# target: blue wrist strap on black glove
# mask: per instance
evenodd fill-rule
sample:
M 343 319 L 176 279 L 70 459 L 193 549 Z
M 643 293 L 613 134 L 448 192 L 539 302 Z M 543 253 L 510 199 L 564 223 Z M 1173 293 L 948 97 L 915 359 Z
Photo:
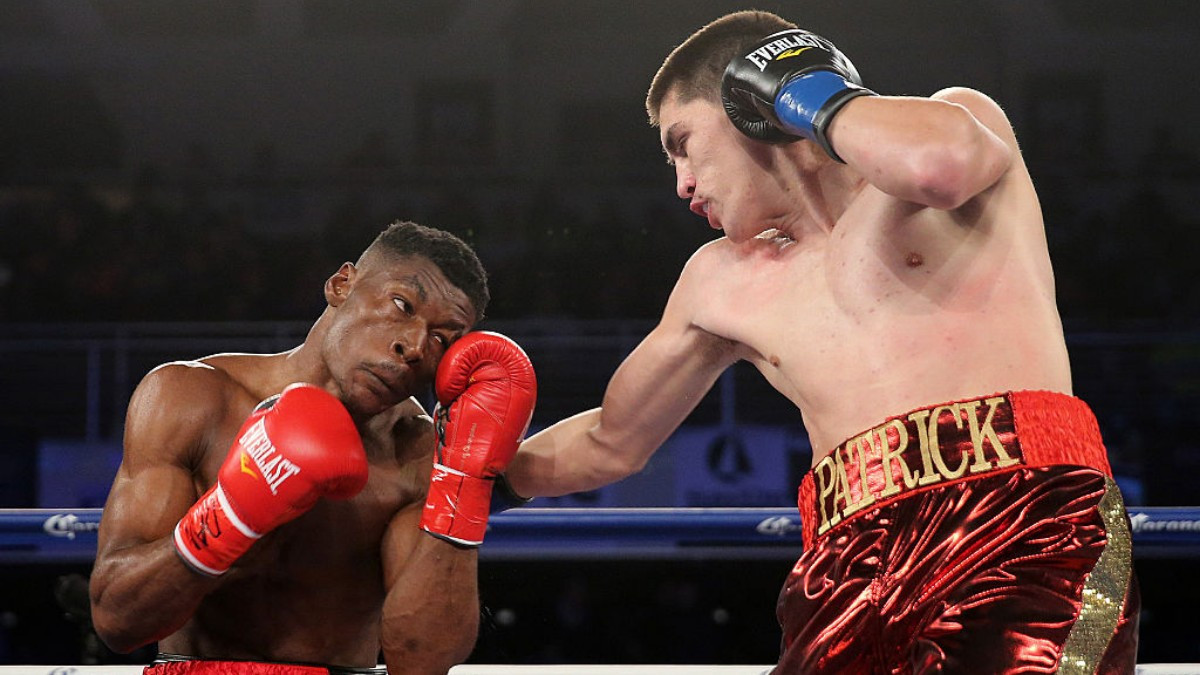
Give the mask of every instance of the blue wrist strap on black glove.
M 722 77 L 721 92 L 722 104 L 731 122 L 747 136 L 767 143 L 789 143 L 804 139 L 815 142 L 834 160 L 843 161 L 834 151 L 827 137 L 827 130 L 834 115 L 849 101 L 859 96 L 875 94 L 862 86 L 861 79 L 852 63 L 826 39 L 798 28 L 769 35 L 748 51 L 730 61 Z
M 781 87 L 774 103 L 774 109 L 784 130 L 816 142 L 835 160 L 844 162 L 833 149 L 826 134 L 830 120 L 841 107 L 857 96 L 872 95 L 871 91 L 848 81 L 842 75 L 830 70 L 814 70 L 795 77 Z

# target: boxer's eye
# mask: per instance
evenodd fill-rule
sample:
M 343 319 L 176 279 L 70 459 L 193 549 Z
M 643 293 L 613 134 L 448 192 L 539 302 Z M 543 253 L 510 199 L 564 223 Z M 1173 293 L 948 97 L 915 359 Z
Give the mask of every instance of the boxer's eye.
M 668 131 L 664 140 L 663 147 L 664 151 L 667 156 L 667 164 L 673 167 L 676 163 L 676 159 L 687 158 L 686 147 L 688 135 L 679 131 L 676 124 Z
M 411 314 L 412 310 L 411 306 L 405 299 L 397 297 L 393 299 L 394 304 L 406 315 Z
M 674 167 L 677 163 L 677 159 L 683 159 L 687 158 L 686 143 L 686 137 L 684 137 L 671 149 L 667 150 L 667 165 Z

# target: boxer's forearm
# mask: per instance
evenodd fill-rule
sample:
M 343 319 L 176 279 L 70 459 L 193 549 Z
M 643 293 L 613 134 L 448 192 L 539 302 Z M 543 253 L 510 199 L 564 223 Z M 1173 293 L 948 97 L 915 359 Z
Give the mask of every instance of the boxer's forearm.
M 563 420 L 526 439 L 506 471 L 506 476 L 514 492 L 523 497 L 556 496 L 595 489 L 624 478 L 640 470 L 649 456 L 648 452 L 628 453 L 600 441 L 597 436 L 602 410 L 597 408 Z
M 954 101 L 931 98 L 875 96 L 858 98 L 846 104 L 830 124 L 828 134 L 832 145 L 843 159 L 878 189 L 899 199 L 939 209 L 954 209 L 994 184 L 1012 163 L 1012 150 L 966 107 Z
M 382 649 L 389 672 L 416 675 L 444 675 L 451 667 L 464 661 L 472 652 L 477 637 L 480 617 L 478 590 L 478 548 L 458 548 L 445 540 L 421 533 L 404 567 L 388 591 L 383 610 L 381 626 Z
M 204 597 L 219 585 L 219 580 L 198 574 L 183 564 L 168 538 L 99 555 L 90 580 L 92 621 L 99 636 L 114 651 L 125 653 L 174 633 L 188 621 Z

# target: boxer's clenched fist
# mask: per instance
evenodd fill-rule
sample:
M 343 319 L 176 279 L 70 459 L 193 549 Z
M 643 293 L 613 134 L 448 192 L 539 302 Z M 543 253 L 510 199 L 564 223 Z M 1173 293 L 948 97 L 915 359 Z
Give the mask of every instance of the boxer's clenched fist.
M 368 467 L 361 439 L 347 411 L 337 399 L 318 387 L 297 382 L 258 406 L 242 426 L 214 484 L 175 526 L 174 544 L 182 559 L 192 568 L 207 575 L 221 575 L 258 539 L 271 530 L 303 514 L 322 497 L 342 499 L 354 496 L 366 485 Z
M 722 78 L 722 101 L 728 116 L 737 128 L 752 138 L 770 142 L 788 142 L 803 138 L 816 142 L 832 157 L 840 161 L 826 137 L 827 128 L 835 113 L 850 100 L 858 96 L 874 94 L 863 86 L 859 74 L 851 62 L 826 39 L 804 30 L 794 29 L 773 34 L 730 62 Z
M 467 334 L 452 345 L 443 358 L 436 377 L 438 445 L 421 527 L 431 534 L 463 546 L 479 546 L 484 539 L 495 480 L 512 458 L 529 425 L 536 400 L 536 377 L 530 360 L 515 342 L 499 334 L 481 331 Z

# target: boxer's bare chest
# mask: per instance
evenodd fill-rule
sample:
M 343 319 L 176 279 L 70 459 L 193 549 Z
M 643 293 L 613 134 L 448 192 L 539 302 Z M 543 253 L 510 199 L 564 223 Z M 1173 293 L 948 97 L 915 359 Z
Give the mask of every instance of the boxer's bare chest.
M 811 432 L 836 438 L 877 412 L 860 410 L 894 406 L 894 392 L 880 389 L 902 381 L 908 389 L 937 376 L 938 355 L 947 353 L 947 335 L 966 335 L 987 329 L 987 318 L 978 316 L 987 305 L 970 298 L 975 289 L 994 281 L 1001 272 L 986 232 L 964 228 L 941 217 L 917 216 L 898 221 L 877 213 L 875 219 L 842 221 L 832 231 L 797 240 L 777 239 L 719 253 L 721 275 L 704 283 L 698 291 L 712 300 L 698 305 L 698 326 L 742 346 L 744 356 L 778 390 L 799 407 Z
M 359 494 L 348 500 L 321 499 L 307 512 L 264 536 L 238 564 L 239 575 L 302 579 L 315 576 L 327 581 L 341 576 L 360 584 L 366 573 L 378 579 L 380 544 L 387 526 L 400 510 L 424 498 L 433 444 L 432 426 L 427 417 L 408 416 L 360 430 L 368 457 L 369 473 L 367 484 Z M 206 449 L 197 480 L 197 490 L 205 490 L 213 483 L 237 432 L 236 414 L 232 414 Z
M 236 563 L 221 586 L 206 598 L 190 624 L 172 638 L 181 650 L 251 658 L 328 659 L 330 654 L 354 655 L 363 650 L 370 654 L 385 592 L 381 547 L 389 526 L 400 511 L 423 501 L 431 462 L 432 432 L 427 418 L 399 419 L 382 431 L 363 430 L 370 470 L 367 484 L 359 494 L 348 500 L 321 499 L 310 511 L 266 534 Z M 233 441 L 234 430 L 219 435 L 220 443 L 207 452 L 198 482 L 211 485 L 227 451 L 218 450 Z

